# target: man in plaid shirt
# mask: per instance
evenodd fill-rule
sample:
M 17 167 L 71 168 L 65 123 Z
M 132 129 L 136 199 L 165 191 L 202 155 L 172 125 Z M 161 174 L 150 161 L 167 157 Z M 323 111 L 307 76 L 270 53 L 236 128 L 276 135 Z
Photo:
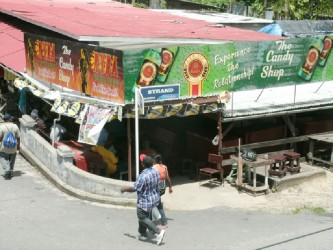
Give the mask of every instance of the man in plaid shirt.
M 159 172 L 153 168 L 153 161 L 150 156 L 146 156 L 143 160 L 144 169 L 138 177 L 133 186 L 133 187 L 121 187 L 121 193 L 126 192 L 137 192 L 138 197 L 137 202 L 137 215 L 139 222 L 139 233 L 138 240 L 147 240 L 147 229 L 153 233 L 154 238 L 157 242 L 157 245 L 160 245 L 164 237 L 165 231 L 158 228 L 152 221 L 149 216 L 153 208 L 157 206 L 160 198 L 159 194 L 158 185 L 160 178 Z

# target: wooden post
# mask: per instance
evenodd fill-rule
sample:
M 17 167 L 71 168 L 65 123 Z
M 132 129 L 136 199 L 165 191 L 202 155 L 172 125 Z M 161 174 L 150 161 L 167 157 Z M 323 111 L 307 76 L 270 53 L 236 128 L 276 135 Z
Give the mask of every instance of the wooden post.
M 221 155 L 222 149 L 222 113 L 221 111 L 219 115 L 218 126 L 218 135 L 219 139 L 218 144 L 218 154 Z M 218 164 L 217 168 L 220 169 L 220 176 L 222 185 L 224 185 L 224 173 L 223 169 L 222 162 Z
M 219 115 L 218 126 L 218 135 L 219 139 L 218 144 L 218 154 L 221 155 L 222 147 L 222 111 Z
M 239 148 L 238 155 L 238 160 L 237 177 L 237 184 L 239 189 L 242 186 L 243 182 L 243 166 L 242 159 L 240 151 L 241 147 L 240 139 L 241 140 L 239 137 L 238 150 Z
M 131 134 L 131 127 L 130 120 L 132 119 L 127 119 L 127 140 L 128 156 L 128 181 L 132 181 L 132 165 L 131 158 L 132 160 L 131 145 L 131 139 L 132 141 Z

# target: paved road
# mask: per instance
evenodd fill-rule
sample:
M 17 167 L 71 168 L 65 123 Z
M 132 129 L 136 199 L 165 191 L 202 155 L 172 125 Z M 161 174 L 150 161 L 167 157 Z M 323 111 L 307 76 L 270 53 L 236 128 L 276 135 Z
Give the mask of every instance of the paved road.
M 310 214 L 290 215 L 276 215 L 265 213 L 243 211 L 220 207 L 197 211 L 166 211 L 170 221 L 163 244 L 157 247 L 153 241 L 142 242 L 135 239 L 137 232 L 137 223 L 135 210 L 131 208 L 117 207 L 91 203 L 68 196 L 57 189 L 45 179 L 27 162 L 20 155 L 16 165 L 15 177 L 11 181 L 7 181 L 0 178 L 0 250 L 32 250 L 45 249 L 49 250 L 72 249 L 88 250 L 135 249 L 222 249 L 332 249 L 333 216 L 322 216 Z

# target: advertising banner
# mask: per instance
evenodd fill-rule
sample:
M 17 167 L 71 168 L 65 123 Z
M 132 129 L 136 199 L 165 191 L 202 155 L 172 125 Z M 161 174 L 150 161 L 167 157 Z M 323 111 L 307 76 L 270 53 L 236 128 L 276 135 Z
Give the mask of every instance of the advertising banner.
M 293 85 L 311 82 L 317 82 L 333 80 L 333 60 L 331 54 L 333 36 L 320 36 L 304 38 L 283 39 L 271 41 L 251 42 L 246 41 L 190 46 L 186 45 L 173 47 L 127 50 L 121 51 L 70 41 L 25 34 L 26 64 L 26 72 L 35 79 L 51 83 L 77 91 L 89 96 L 102 99 L 121 104 L 134 103 L 135 93 L 135 87 L 139 87 L 145 102 L 171 100 L 203 96 L 219 95 L 226 91 L 230 92 L 234 91 Z
M 110 109 L 106 109 L 93 106 L 89 106 L 85 114 L 81 123 L 79 131 L 78 142 L 86 143 L 89 144 L 96 145 L 101 131 L 108 120 L 109 120 L 110 116 L 114 114 L 115 110 Z
M 160 48 L 141 50 L 124 51 L 125 91 L 125 101 L 132 102 L 134 94 L 132 86 L 139 86 L 146 100 L 159 99 L 151 93 L 173 93 L 173 95 L 162 95 L 163 99 L 173 99 L 196 96 L 205 96 L 222 93 L 224 91 L 233 91 L 301 84 L 309 82 L 333 80 L 333 60 L 331 55 L 332 37 L 328 36 L 317 36 L 319 37 L 285 39 L 281 40 L 254 42 L 229 42 L 222 44 Z
M 76 42 L 29 34 L 25 34 L 25 38 L 26 68 L 27 74 L 36 79 L 80 92 L 85 95 L 102 99 L 117 103 L 124 104 L 124 78 L 122 60 L 122 51 L 98 47 Z

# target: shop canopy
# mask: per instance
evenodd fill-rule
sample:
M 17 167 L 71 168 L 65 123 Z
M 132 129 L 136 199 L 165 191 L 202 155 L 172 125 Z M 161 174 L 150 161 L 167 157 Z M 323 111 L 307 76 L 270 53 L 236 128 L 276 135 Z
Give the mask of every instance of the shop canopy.
M 82 0 L 70 1 L 57 1 L 51 2 L 35 0 L 20 1 L 16 0 L 9 1 L 0 0 L 0 12 L 28 23 L 55 32 L 62 36 L 66 36 L 73 41 L 84 42 L 122 51 L 137 49 L 147 49 L 139 53 L 138 64 L 133 64 L 133 70 L 138 71 L 134 67 L 141 68 L 141 58 L 150 48 L 175 46 L 193 44 L 219 44 L 230 41 L 247 41 L 274 40 L 279 38 L 273 36 L 247 30 L 243 30 L 226 26 L 214 25 L 210 22 L 184 17 L 178 17 L 145 9 L 135 8 L 130 5 L 112 1 L 86 1 Z M 17 63 L 26 58 L 28 65 L 27 74 L 23 74 L 29 81 L 29 86 L 33 93 L 44 98 L 50 98 L 54 100 L 55 96 L 61 97 L 61 101 L 67 103 L 67 101 L 76 102 L 78 101 L 93 104 L 122 107 L 129 103 L 127 110 L 123 110 L 126 116 L 132 117 L 131 108 L 133 90 L 132 89 L 134 79 L 127 89 L 120 90 L 123 97 L 111 100 L 100 95 L 82 95 L 78 89 L 72 89 L 52 81 L 31 74 L 31 68 L 29 64 L 29 54 L 27 53 L 19 58 L 12 58 L 17 64 L 14 69 L 23 73 L 23 67 Z M 207 101 L 213 95 L 216 101 L 218 94 L 207 94 L 208 98 L 201 98 L 185 96 L 179 96 L 179 104 L 190 103 L 182 107 L 177 106 L 177 111 L 169 106 L 168 100 L 151 100 L 152 106 L 163 106 L 164 111 L 157 115 L 156 108 L 151 116 L 148 111 L 146 117 L 166 117 L 174 112 L 181 116 L 188 114 L 196 114 L 210 110 L 216 110 L 215 107 L 197 109 L 196 105 L 201 104 L 207 105 Z M 42 75 L 48 73 L 42 68 L 38 68 Z M 147 101 L 146 111 L 153 109 Z M 62 80 L 66 79 L 66 69 L 62 75 Z M 196 99 L 203 100 L 200 104 Z M 53 35 L 45 35 L 49 37 L 56 37 Z M 165 110 L 172 108 L 172 112 Z M 194 108 L 190 107 L 192 102 Z M 30 26 L 25 25 L 24 29 Z M 174 100 L 171 105 L 175 105 Z M 25 83 L 19 85 L 25 86 Z
M 28 0 L 24 1 L 12 0 L 0 0 L 0 12 L 66 36 L 70 40 L 26 34 L 25 42 L 26 74 L 31 90 L 41 97 L 51 96 L 59 90 L 60 96 L 54 103 L 68 108 L 71 103 L 84 103 L 109 107 L 116 107 L 118 117 L 133 117 L 134 88 L 139 86 L 147 105 L 145 109 L 145 118 L 160 118 L 175 115 L 181 116 L 209 112 L 220 111 L 221 107 L 216 108 L 215 103 L 224 103 L 224 115 L 230 118 L 292 110 L 330 105 L 329 97 L 320 98 L 324 93 L 318 90 L 325 90 L 326 83 L 333 80 L 332 69 L 333 65 L 330 46 L 326 50 L 326 57 L 319 60 L 319 56 L 332 38 L 324 36 L 285 40 L 279 36 L 274 36 L 258 32 L 216 25 L 205 21 L 168 15 L 111 1 L 50 1 Z M 265 99 L 267 94 L 282 87 L 290 94 L 292 88 L 295 98 L 290 102 L 280 102 L 285 99 L 273 94 Z M 301 91 L 308 91 L 300 86 L 309 84 L 319 87 L 313 100 L 298 97 Z M 308 57 L 312 60 L 312 67 L 306 64 Z M 89 62 L 90 67 L 86 74 L 84 69 Z M 29 38 L 34 46 L 29 47 Z M 161 67 L 165 72 L 157 72 Z M 40 83 L 46 87 L 36 87 Z M 294 105 L 304 103 L 309 105 Z M 73 109 L 79 108 L 74 104 Z M 283 97 L 288 95 L 281 93 Z M 251 96 L 250 101 L 246 98 Z M 156 66 L 155 71 L 151 69 Z
M 69 107 L 68 100 L 72 98 L 66 92 L 71 91 L 81 96 L 75 102 L 96 100 L 94 104 L 118 106 L 118 117 L 132 118 L 134 111 L 135 89 L 139 87 L 142 98 L 146 104 L 143 118 L 162 118 L 174 115 L 183 116 L 221 111 L 222 106 L 216 107 L 218 102 L 224 103 L 224 117 L 240 117 L 300 109 L 331 104 L 330 90 L 327 84 L 333 80 L 333 59 L 330 55 L 332 47 L 332 36 L 322 36 L 255 42 L 227 42 L 220 44 L 199 45 L 144 49 L 118 50 L 30 34 L 25 34 L 26 62 L 27 77 L 42 82 L 51 83 L 47 92 L 38 90 L 34 92 L 49 94 L 56 86 L 66 93 L 61 93 L 62 100 L 55 102 L 56 107 Z M 210 104 L 206 97 L 216 97 Z M 313 85 L 317 92 L 311 93 Z

